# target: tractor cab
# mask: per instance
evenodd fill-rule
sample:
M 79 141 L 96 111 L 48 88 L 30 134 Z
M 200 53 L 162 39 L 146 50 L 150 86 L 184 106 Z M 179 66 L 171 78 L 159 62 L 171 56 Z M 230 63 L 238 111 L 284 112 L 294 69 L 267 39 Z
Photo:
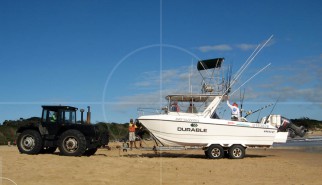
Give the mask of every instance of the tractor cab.
M 42 106 L 43 108 L 42 114 L 42 118 L 41 120 L 42 124 L 58 124 L 62 125 L 69 124 L 76 124 L 76 111 L 79 109 L 74 107 L 68 106 Z

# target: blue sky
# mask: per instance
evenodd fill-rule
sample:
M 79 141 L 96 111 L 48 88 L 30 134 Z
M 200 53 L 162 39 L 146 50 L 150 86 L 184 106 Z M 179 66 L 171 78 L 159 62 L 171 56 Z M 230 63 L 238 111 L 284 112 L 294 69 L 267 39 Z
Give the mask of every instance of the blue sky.
M 88 105 L 92 106 L 92 121 L 124 122 L 137 117 L 137 106 L 158 108 L 163 105 L 164 97 L 167 93 L 187 92 L 189 71 L 192 64 L 195 68 L 198 59 L 225 57 L 225 63 L 233 65 L 233 71 L 237 71 L 259 43 L 274 35 L 272 40 L 255 59 L 243 76 L 239 85 L 267 64 L 271 62 L 271 66 L 244 86 L 245 92 L 244 109 L 255 110 L 280 98 L 273 112 L 291 118 L 307 117 L 322 120 L 322 20 L 322 2 L 318 0 L 248 1 L 181 0 L 99 1 L 0 1 L 0 121 L 39 116 L 42 104 L 66 104 L 82 108 Z M 193 81 L 193 87 L 196 92 L 200 82 L 196 76 Z M 239 102 L 239 91 L 230 99 Z M 264 116 L 269 110 L 260 113 Z M 252 118 L 257 120 L 257 115 Z

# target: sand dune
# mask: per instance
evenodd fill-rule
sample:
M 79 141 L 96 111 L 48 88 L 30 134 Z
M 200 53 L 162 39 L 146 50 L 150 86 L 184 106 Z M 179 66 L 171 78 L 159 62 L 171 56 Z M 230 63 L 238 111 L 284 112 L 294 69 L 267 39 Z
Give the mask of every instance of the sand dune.
M 205 159 L 202 150 L 176 151 L 165 151 L 156 155 L 153 151 L 136 150 L 125 152 L 120 151 L 116 148 L 112 146 L 112 150 L 100 149 L 94 156 L 88 157 L 71 157 L 59 156 L 57 152 L 53 154 L 30 155 L 20 154 L 16 147 L 0 146 L 0 153 L 2 164 L 2 174 L 4 178 L 9 178 L 19 185 L 54 185 L 58 184 L 71 185 L 87 185 L 91 184 L 96 185 L 113 185 L 132 184 L 147 185 L 162 184 L 166 185 L 175 184 L 284 184 L 320 184 L 322 180 L 322 153 L 313 153 L 300 150 L 290 149 L 247 149 L 247 154 L 245 158 L 241 160 L 222 159 L 218 160 L 213 160 Z M 2 185 L 15 184 L 8 180 L 2 178 Z

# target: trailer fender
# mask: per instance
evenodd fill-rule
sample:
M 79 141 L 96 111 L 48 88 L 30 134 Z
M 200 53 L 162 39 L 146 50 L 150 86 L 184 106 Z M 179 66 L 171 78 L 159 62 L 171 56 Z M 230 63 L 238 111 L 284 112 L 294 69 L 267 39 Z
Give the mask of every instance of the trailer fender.
M 238 145 L 236 144 L 243 146 L 244 148 L 248 147 L 243 143 L 228 143 L 226 144 L 222 143 L 218 143 L 212 142 L 214 143 L 209 143 L 205 146 L 207 147 L 204 147 L 204 150 L 206 150 L 210 147 L 208 146 L 219 144 L 217 145 L 221 145 L 225 150 L 225 148 L 229 148 L 233 145 Z

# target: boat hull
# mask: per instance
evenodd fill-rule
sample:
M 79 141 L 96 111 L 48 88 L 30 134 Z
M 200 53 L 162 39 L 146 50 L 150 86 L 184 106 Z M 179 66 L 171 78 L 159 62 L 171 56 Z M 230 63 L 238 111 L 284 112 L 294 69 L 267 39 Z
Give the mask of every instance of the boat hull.
M 269 125 L 256 123 L 242 122 L 216 119 L 204 118 L 197 116 L 185 116 L 187 117 L 167 115 L 155 115 L 151 116 L 142 116 L 137 119 L 148 129 L 159 142 L 166 146 L 208 146 L 211 144 L 218 144 L 229 147 L 234 144 L 240 144 L 246 147 L 249 146 L 271 146 L 273 143 L 278 129 Z

